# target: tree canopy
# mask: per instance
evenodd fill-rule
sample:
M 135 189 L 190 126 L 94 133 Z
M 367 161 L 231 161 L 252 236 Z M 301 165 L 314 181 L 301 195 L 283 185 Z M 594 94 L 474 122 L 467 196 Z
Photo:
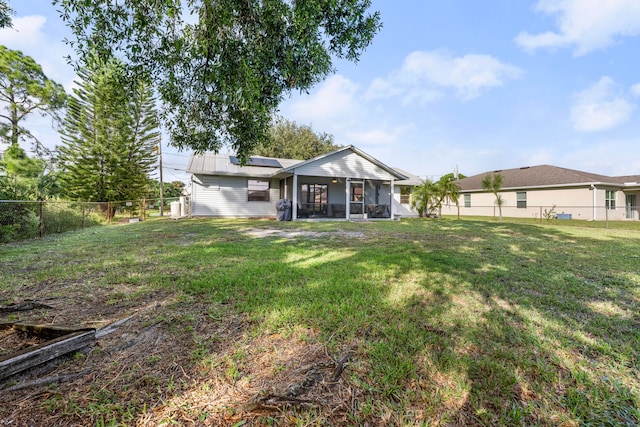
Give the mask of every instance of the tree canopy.
M 13 13 L 13 11 L 5 0 L 0 0 L 0 28 L 12 27 L 12 21 L 11 16 Z
M 71 43 L 82 62 L 93 52 L 102 57 L 118 56 L 124 59 L 131 72 L 148 74 L 156 85 L 163 105 L 162 115 L 170 133 L 172 145 L 201 152 L 206 150 L 219 151 L 223 145 L 228 145 L 245 161 L 256 145 L 266 140 L 270 122 L 283 98 L 294 91 L 306 92 L 333 72 L 332 56 L 356 62 L 381 26 L 379 12 L 368 12 L 372 0 L 291 1 L 287 0 L 178 0 L 124 0 L 116 2 L 109 0 L 53 0 L 76 38 Z
M 0 45 L 0 103 L 2 107 L 0 111 L 0 139 L 4 142 L 15 147 L 21 141 L 31 141 L 35 143 L 37 153 L 45 148 L 30 131 L 20 125 L 25 118 L 35 112 L 51 116 L 55 119 L 59 119 L 59 113 L 65 104 L 66 94 L 63 87 L 46 76 L 41 67 L 30 57 L 17 50 L 12 50 Z
M 333 136 L 326 133 L 317 133 L 312 130 L 311 126 L 305 125 L 299 125 L 294 121 L 280 117 L 273 121 L 270 127 L 267 140 L 261 143 L 255 148 L 254 153 L 262 156 L 305 160 L 334 151 L 341 147 L 333 143 Z

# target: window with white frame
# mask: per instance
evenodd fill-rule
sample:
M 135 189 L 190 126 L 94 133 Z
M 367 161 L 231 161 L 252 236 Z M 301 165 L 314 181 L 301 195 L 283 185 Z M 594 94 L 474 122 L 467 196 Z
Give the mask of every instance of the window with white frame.
M 466 208 L 470 208 L 471 206 L 471 194 L 464 194 L 464 207 Z
M 400 200 L 401 204 L 410 204 L 411 187 L 407 186 L 401 186 L 400 189 Z
M 527 197 L 526 192 L 517 192 L 516 195 L 517 208 L 526 208 L 527 206 Z
M 606 209 L 614 210 L 616 207 L 616 191 L 610 190 L 606 190 L 605 197 L 605 201 Z

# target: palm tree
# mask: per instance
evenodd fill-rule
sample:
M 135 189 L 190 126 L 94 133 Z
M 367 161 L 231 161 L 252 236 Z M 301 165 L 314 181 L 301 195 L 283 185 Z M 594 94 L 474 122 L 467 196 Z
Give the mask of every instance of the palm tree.
M 414 188 L 411 194 L 410 203 L 412 208 L 417 210 L 420 217 L 432 215 L 437 208 L 439 197 L 439 191 L 436 183 L 428 179 L 426 179 L 422 184 L 415 187 Z
M 460 192 L 460 187 L 455 178 L 453 174 L 447 174 L 442 177 L 437 183 L 438 199 L 437 205 L 441 216 L 441 210 L 443 202 L 447 199 L 452 202 L 458 205 Z
M 495 203 L 499 209 L 499 219 L 502 220 L 502 207 L 505 201 L 499 193 L 501 189 L 502 185 L 503 178 L 501 174 L 497 173 L 498 174 L 487 174 L 483 179 L 481 184 L 483 189 L 486 191 L 493 193 L 496 198 Z

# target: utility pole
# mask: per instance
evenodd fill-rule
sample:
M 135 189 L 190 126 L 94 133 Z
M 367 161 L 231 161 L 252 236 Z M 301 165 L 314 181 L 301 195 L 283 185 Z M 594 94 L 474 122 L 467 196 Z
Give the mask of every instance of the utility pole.
M 159 181 L 160 185 L 159 187 L 160 201 L 159 214 L 162 218 L 163 214 L 163 208 L 164 204 L 163 195 L 163 177 L 162 154 L 162 136 L 160 133 L 159 137 L 157 149 L 159 161 Z

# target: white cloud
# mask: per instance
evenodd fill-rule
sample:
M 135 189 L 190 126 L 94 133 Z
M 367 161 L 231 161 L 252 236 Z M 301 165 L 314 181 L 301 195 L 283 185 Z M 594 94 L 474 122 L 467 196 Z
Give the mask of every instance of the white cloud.
M 347 132 L 347 137 L 354 145 L 383 145 L 397 143 L 404 130 L 401 128 L 396 128 L 390 131 L 382 129 L 371 129 L 357 132 Z
M 5 28 L 0 30 L 0 44 L 10 46 L 12 49 L 27 50 L 41 44 L 46 38 L 42 30 L 46 21 L 45 16 L 35 15 L 12 18 L 13 28 Z
M 635 83 L 637 84 L 632 85 L 630 89 L 630 92 L 632 96 L 636 97 L 640 97 L 640 83 Z
M 570 114 L 576 131 L 587 132 L 600 131 L 613 128 L 625 122 L 629 119 L 635 108 L 635 106 L 622 97 L 614 81 L 609 77 L 605 76 L 591 86 L 577 94 L 575 103 Z
M 555 16 L 558 28 L 556 32 L 549 31 L 538 34 L 530 34 L 522 31 L 514 40 L 527 50 L 534 50 L 540 48 L 560 48 L 575 47 L 575 56 L 580 56 L 596 50 L 605 48 L 613 44 L 622 37 L 640 35 L 640 0 L 539 0 L 536 6 L 536 11 Z
M 400 69 L 393 72 L 385 79 L 378 78 L 372 82 L 365 95 L 365 99 L 387 98 L 393 96 L 401 96 L 404 104 L 416 102 L 423 104 L 434 100 L 442 96 L 444 90 L 450 89 L 454 90 L 457 96 L 464 100 L 469 100 L 477 97 L 491 88 L 502 86 L 506 80 L 519 77 L 523 72 L 516 67 L 502 62 L 491 56 L 474 54 L 456 57 L 447 52 L 437 51 L 414 51 L 406 57 Z
M 335 75 L 328 78 L 325 82 L 321 84 L 317 92 L 308 98 L 296 102 L 292 109 L 295 113 L 296 117 L 302 120 L 321 120 L 339 117 L 351 113 L 358 108 L 355 98 L 357 87 L 352 81 L 341 75 Z

